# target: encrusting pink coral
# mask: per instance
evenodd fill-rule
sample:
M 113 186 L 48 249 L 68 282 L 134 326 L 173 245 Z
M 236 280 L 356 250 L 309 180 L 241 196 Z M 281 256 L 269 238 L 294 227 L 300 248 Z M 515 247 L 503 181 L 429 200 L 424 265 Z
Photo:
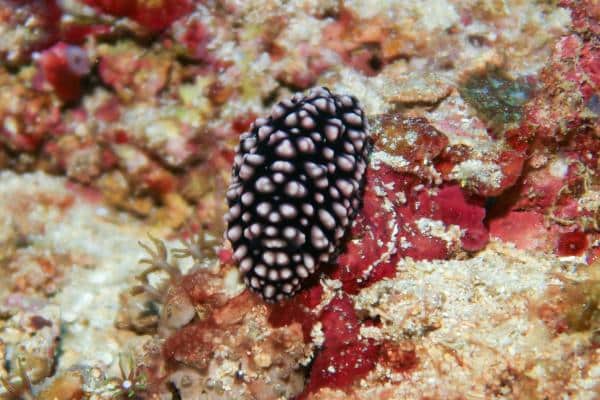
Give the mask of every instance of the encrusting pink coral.
M 151 31 L 161 31 L 169 27 L 173 22 L 191 11 L 193 6 L 193 2 L 186 0 L 84 0 L 84 2 L 108 14 L 119 17 L 128 17 L 134 20 L 144 27 Z

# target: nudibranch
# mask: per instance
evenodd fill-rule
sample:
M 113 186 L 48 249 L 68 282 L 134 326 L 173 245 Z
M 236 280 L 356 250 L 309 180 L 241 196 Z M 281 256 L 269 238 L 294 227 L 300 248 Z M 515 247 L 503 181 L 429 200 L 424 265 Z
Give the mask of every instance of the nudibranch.
M 305 96 L 298 94 L 275 105 L 267 118 L 258 118 L 247 132 L 241 135 L 233 165 L 232 180 L 227 192 L 229 210 L 226 216 L 228 227 L 225 235 L 231 242 L 235 259 L 248 287 L 269 302 L 282 300 L 293 295 L 301 288 L 304 281 L 318 271 L 320 265 L 335 261 L 344 237 L 359 209 L 369 149 L 365 114 L 354 96 L 333 94 L 328 88 L 320 87 L 312 90 Z

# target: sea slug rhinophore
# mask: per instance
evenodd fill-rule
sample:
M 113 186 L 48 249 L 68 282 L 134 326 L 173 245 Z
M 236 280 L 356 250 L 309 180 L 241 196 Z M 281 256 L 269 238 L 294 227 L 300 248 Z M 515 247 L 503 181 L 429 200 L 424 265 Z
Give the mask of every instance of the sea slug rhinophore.
M 256 119 L 248 133 L 242 134 L 234 161 L 232 181 L 227 193 L 229 208 L 226 218 L 228 225 L 226 236 L 232 243 L 235 258 L 248 286 L 268 301 L 278 301 L 295 293 L 301 288 L 303 282 L 317 271 L 320 264 L 335 261 L 342 240 L 359 208 L 368 154 L 367 121 L 357 99 L 352 96 L 332 94 L 327 88 L 320 87 L 312 90 L 305 96 L 298 94 L 275 105 L 269 117 Z

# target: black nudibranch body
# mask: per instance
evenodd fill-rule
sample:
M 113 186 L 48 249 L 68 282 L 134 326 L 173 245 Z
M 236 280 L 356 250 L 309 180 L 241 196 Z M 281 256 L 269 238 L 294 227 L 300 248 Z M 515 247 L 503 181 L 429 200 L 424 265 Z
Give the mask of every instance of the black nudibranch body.
M 227 195 L 229 210 L 226 216 L 228 227 L 225 235 L 231 242 L 236 260 L 248 286 L 268 301 L 277 301 L 295 294 L 301 287 L 304 280 L 316 273 L 320 264 L 333 262 L 337 256 L 341 242 L 358 211 L 368 156 L 367 121 L 357 99 L 352 96 L 332 94 L 327 88 L 315 88 L 306 96 L 298 94 L 275 105 L 269 117 L 256 119 L 248 133 L 242 134 L 234 161 L 232 179 Z

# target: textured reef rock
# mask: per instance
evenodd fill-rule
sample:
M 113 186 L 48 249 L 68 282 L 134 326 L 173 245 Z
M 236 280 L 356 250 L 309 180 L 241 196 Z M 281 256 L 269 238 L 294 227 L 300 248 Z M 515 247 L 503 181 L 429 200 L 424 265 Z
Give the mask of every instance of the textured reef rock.
M 414 2 L 346 0 L 240 1 L 0 0 L 0 331 L 0 399 L 36 396 L 41 399 L 180 398 L 222 399 L 527 398 L 596 398 L 599 389 L 600 173 L 600 15 L 595 1 L 429 0 Z M 270 304 L 245 287 L 232 246 L 224 239 L 228 189 L 240 136 L 279 102 L 319 85 L 360 100 L 374 146 L 366 168 L 362 202 L 333 263 L 321 266 L 292 297 Z

